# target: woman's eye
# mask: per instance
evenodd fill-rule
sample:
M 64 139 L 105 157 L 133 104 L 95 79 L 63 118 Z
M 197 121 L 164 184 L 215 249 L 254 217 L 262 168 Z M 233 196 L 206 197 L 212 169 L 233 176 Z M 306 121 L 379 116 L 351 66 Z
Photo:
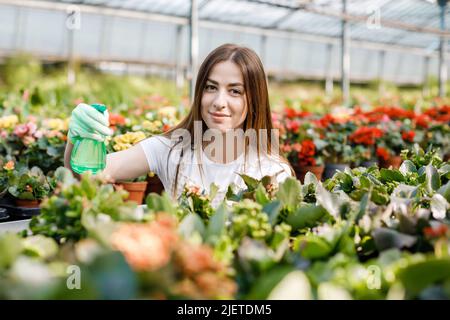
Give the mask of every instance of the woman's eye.
M 215 86 L 211 85 L 206 85 L 205 89 L 208 91 L 214 91 L 215 90 Z
M 240 95 L 243 93 L 239 90 L 235 89 L 231 89 L 231 93 L 234 95 Z

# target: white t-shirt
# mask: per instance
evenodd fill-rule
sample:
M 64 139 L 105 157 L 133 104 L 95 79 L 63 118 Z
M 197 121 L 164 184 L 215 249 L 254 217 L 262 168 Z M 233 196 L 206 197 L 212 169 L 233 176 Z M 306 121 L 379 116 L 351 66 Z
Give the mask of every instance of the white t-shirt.
M 176 197 L 180 196 L 186 183 L 200 187 L 200 190 L 209 194 L 210 186 L 213 183 L 218 186 L 218 191 L 216 196 L 212 201 L 212 206 L 216 208 L 224 198 L 230 184 L 234 184 L 239 189 L 246 189 L 245 183 L 238 173 L 243 173 L 256 179 L 260 179 L 266 175 L 272 176 L 276 175 L 277 182 L 280 183 L 288 177 L 292 176 L 288 165 L 278 160 L 273 156 L 260 156 L 261 162 L 260 166 L 255 159 L 247 158 L 247 164 L 244 166 L 244 156 L 242 153 L 236 160 L 224 164 L 215 162 L 209 159 L 203 151 L 201 151 L 202 169 L 202 175 L 198 164 L 197 152 L 193 151 L 184 154 L 181 161 L 179 170 Z M 139 143 L 143 149 L 149 165 L 150 170 L 154 172 L 160 179 L 167 193 L 172 196 L 173 184 L 175 180 L 176 169 L 180 158 L 180 151 L 172 151 L 169 158 L 170 147 L 176 143 L 168 138 L 161 136 L 156 136 L 145 139 Z

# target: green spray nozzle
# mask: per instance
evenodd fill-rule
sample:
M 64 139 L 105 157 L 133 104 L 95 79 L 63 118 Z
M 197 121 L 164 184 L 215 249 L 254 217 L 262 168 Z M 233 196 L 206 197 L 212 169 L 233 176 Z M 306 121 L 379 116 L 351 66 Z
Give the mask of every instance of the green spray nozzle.
M 107 109 L 105 105 L 101 104 L 91 104 L 91 106 L 95 108 L 98 111 L 102 113 L 105 113 L 103 112 Z

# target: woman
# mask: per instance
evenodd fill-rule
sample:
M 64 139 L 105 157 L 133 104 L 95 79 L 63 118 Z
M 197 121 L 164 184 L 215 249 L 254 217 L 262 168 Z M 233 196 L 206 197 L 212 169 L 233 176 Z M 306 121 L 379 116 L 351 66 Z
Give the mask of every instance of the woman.
M 142 141 L 130 149 L 114 153 L 108 155 L 103 173 L 115 181 L 132 179 L 152 171 L 156 173 L 163 183 L 165 190 L 177 199 L 186 184 L 195 186 L 209 194 L 211 183 L 218 185 L 218 192 L 213 202 L 215 207 L 224 197 L 229 185 L 243 189 L 245 185 L 240 173 L 259 179 L 266 175 L 273 176 L 278 183 L 293 175 L 293 171 L 286 159 L 279 155 L 278 136 L 273 133 L 265 72 L 257 54 L 251 49 L 227 43 L 217 48 L 210 53 L 200 67 L 196 83 L 193 105 L 189 113 L 181 123 L 162 135 L 154 136 Z M 76 136 L 88 137 L 100 140 L 111 134 L 108 124 L 108 116 L 101 114 L 91 107 L 83 104 L 74 109 L 69 130 L 69 141 Z M 65 165 L 70 168 L 70 156 L 73 145 L 68 142 L 65 155 Z

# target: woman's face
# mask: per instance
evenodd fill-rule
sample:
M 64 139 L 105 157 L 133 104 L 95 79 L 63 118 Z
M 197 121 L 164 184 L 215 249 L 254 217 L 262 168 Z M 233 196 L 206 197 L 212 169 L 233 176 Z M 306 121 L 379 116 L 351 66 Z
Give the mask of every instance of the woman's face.
M 217 64 L 213 67 L 210 73 L 202 96 L 201 105 L 201 111 L 202 117 L 209 129 L 217 129 L 224 132 L 230 129 L 242 128 L 247 115 L 247 111 L 246 94 L 244 88 L 244 83 L 242 73 L 236 64 L 231 61 L 225 61 Z

